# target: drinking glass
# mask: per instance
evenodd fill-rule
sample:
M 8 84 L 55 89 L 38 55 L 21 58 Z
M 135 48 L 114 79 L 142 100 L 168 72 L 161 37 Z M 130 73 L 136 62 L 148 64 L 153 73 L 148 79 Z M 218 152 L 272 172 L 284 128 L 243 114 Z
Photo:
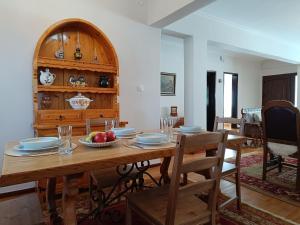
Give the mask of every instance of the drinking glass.
M 167 118 L 161 118 L 160 123 L 161 133 L 168 133 L 168 122 Z
M 109 131 L 111 128 L 111 121 L 109 120 L 105 120 L 105 132 Z
M 169 141 L 172 142 L 174 137 L 173 136 L 173 129 L 175 122 L 174 118 L 170 117 L 168 120 L 168 127 Z
M 58 129 L 58 135 L 60 143 L 59 150 L 58 148 L 58 153 L 63 155 L 66 154 L 71 154 L 72 152 L 72 126 L 59 126 Z

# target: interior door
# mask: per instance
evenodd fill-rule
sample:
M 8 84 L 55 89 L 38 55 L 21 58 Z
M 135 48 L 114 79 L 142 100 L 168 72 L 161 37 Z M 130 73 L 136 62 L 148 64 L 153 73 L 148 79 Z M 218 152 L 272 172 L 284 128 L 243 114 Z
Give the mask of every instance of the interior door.
M 213 131 L 214 122 L 216 114 L 216 102 L 215 98 L 216 84 L 216 72 L 214 71 L 211 71 L 207 72 L 207 130 L 209 131 Z
M 295 79 L 296 73 L 292 73 L 290 74 L 284 74 L 278 75 L 264 76 L 263 79 L 263 86 L 262 105 L 264 106 L 268 101 L 273 100 L 286 100 L 290 101 L 295 104 Z

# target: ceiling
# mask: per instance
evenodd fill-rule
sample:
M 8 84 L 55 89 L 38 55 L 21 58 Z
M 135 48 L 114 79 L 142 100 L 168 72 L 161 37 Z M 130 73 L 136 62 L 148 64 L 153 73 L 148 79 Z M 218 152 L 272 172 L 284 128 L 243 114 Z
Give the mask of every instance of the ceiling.
M 208 52 L 212 52 L 221 54 L 236 58 L 252 61 L 262 62 L 266 60 L 271 60 L 267 57 L 265 57 L 254 54 L 256 53 L 251 52 L 235 47 L 227 45 L 220 43 L 209 41 L 208 44 L 207 48 Z
M 265 35 L 278 40 L 286 42 L 293 45 L 300 46 L 300 0 L 218 0 L 214 2 L 196 12 L 198 15 L 207 16 L 213 19 L 221 20 L 221 21 L 238 27 Z

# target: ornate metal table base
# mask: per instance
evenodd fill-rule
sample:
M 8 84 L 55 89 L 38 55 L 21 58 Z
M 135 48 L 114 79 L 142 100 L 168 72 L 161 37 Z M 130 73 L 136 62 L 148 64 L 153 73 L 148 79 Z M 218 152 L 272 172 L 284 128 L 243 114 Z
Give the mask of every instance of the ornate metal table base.
M 138 191 L 142 190 L 146 188 L 150 188 L 154 186 L 152 186 L 145 184 L 145 180 L 146 176 L 155 186 L 160 186 L 163 180 L 161 177 L 158 182 L 147 170 L 151 167 L 149 159 L 146 161 L 138 162 L 130 164 L 121 165 L 116 167 L 116 170 L 120 177 L 110 190 L 106 191 L 102 189 L 97 189 L 95 185 L 93 188 L 92 195 L 92 199 L 97 205 L 96 209 L 92 213 L 93 218 L 97 218 L 101 220 L 105 217 L 111 217 L 111 221 L 117 221 L 122 219 L 117 209 L 112 212 L 108 212 L 103 210 L 113 203 L 120 200 L 127 192 L 131 192 Z

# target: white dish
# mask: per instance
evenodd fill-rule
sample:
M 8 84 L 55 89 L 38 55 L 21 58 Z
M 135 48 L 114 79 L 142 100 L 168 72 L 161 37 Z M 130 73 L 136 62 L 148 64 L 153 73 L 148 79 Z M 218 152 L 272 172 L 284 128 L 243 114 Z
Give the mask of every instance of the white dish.
M 203 129 L 199 126 L 180 126 L 179 130 L 182 132 L 189 133 L 195 133 L 203 131 Z
M 132 140 L 134 141 L 134 142 L 138 144 L 145 145 L 162 145 L 170 143 L 169 141 L 165 140 L 163 140 L 159 142 L 148 142 L 138 141 L 136 138 Z
M 118 136 L 133 135 L 135 132 L 136 134 L 136 132 L 135 128 L 112 128 L 112 131 Z
M 15 145 L 13 149 L 19 151 L 26 151 L 30 152 L 39 151 L 43 151 L 52 149 L 60 147 L 58 146 L 60 145 L 55 145 L 47 147 L 36 149 L 38 148 L 25 148 L 20 145 Z
M 160 143 L 167 140 L 167 135 L 160 133 L 142 133 L 144 134 L 137 135 L 136 138 L 137 142 L 148 143 Z
M 106 147 L 116 144 L 119 140 L 120 139 L 113 140 L 115 141 L 107 142 L 99 143 L 89 142 L 85 141 L 85 137 L 81 138 L 79 140 L 80 143 L 89 147 L 98 148 Z
M 52 147 L 59 144 L 59 139 L 56 137 L 39 137 L 37 138 L 29 138 L 20 140 L 20 147 L 24 149 L 31 150 L 37 150 Z

